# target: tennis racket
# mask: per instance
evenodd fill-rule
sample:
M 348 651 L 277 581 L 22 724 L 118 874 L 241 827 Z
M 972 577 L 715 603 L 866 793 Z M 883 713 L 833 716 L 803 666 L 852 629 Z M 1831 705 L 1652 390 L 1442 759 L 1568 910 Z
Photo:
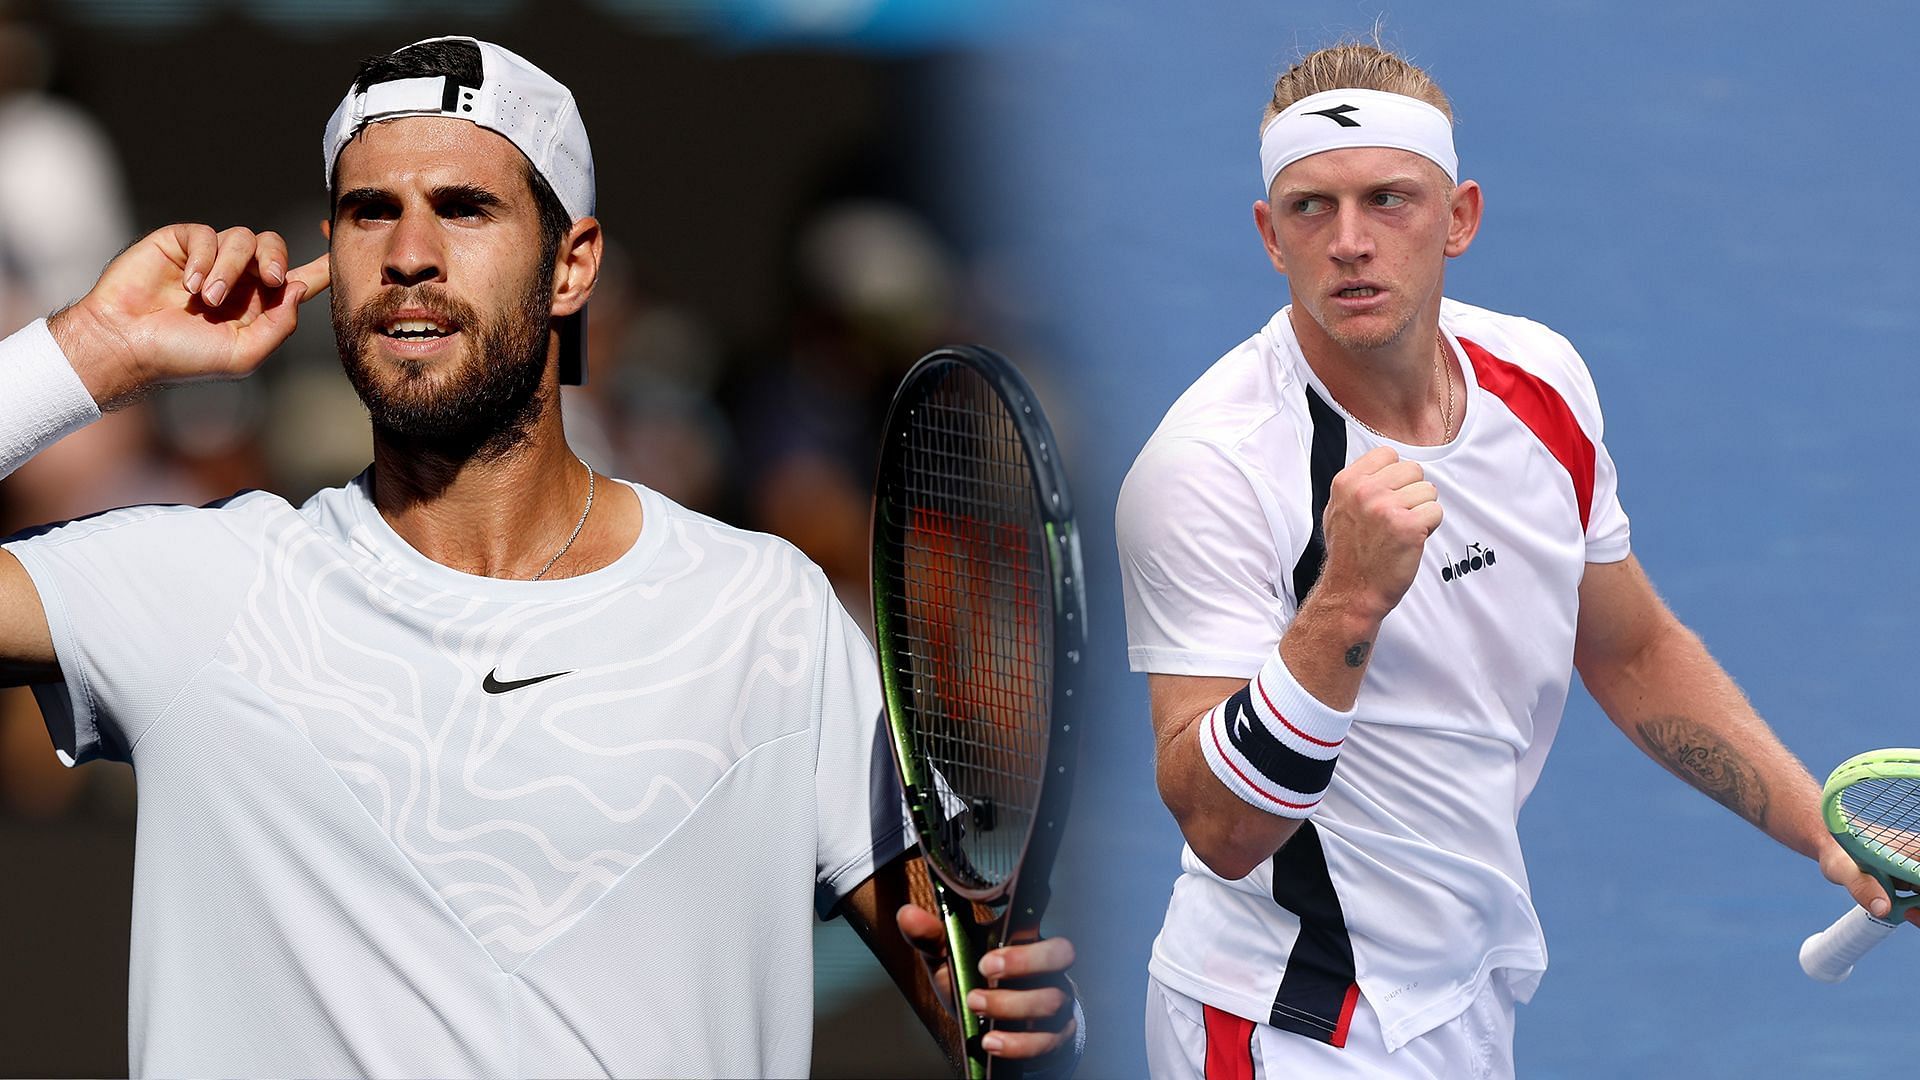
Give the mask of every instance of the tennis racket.
M 980 1044 L 989 1024 L 965 1006 L 969 990 L 986 985 L 976 965 L 985 951 L 1038 939 L 1052 865 L 1068 810 L 1076 735 L 1071 710 L 1087 633 L 1081 557 L 1068 491 L 1054 436 L 1031 387 L 1008 360 L 984 348 L 957 345 L 924 356 L 906 375 L 889 409 L 879 460 L 872 521 L 872 572 L 876 633 L 895 761 L 932 876 L 936 913 L 946 927 L 949 963 L 965 1043 L 955 1061 L 970 1078 L 1018 1076 L 1020 1061 L 990 1058 Z
M 1871 751 L 1844 761 L 1831 775 L 1823 788 L 1823 814 L 1834 837 L 1863 870 L 1877 878 L 1893 901 L 1886 919 L 1878 918 L 1856 905 L 1827 928 L 1807 938 L 1799 951 L 1800 964 L 1809 976 L 1824 982 L 1838 982 L 1849 976 L 1855 963 L 1896 929 L 1908 910 L 1920 902 L 1920 894 L 1901 896 L 1895 889 L 1914 890 L 1913 882 L 1920 881 L 1920 748 Z

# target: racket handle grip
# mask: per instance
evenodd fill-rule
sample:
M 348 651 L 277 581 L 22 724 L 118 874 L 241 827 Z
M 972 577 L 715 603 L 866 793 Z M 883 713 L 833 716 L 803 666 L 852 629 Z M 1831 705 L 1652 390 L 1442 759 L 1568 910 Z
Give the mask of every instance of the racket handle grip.
M 1837 983 L 1849 977 L 1855 963 L 1896 929 L 1897 923 L 1875 917 L 1861 907 L 1854 906 L 1827 928 L 1808 937 L 1800 948 L 1799 961 L 1807 975 L 1822 982 Z

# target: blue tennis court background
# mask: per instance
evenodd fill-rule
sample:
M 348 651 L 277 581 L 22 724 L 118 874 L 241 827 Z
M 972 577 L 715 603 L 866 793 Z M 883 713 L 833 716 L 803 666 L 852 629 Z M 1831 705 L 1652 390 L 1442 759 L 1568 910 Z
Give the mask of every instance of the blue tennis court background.
M 1120 477 L 1168 404 L 1213 359 L 1256 329 L 1285 298 L 1253 235 L 1249 206 L 1259 195 L 1256 125 L 1273 76 L 1303 50 L 1373 26 L 1435 75 L 1454 100 L 1462 171 L 1486 187 L 1486 223 L 1472 250 L 1449 267 L 1450 295 L 1553 325 L 1581 347 L 1597 382 L 1637 553 L 1672 607 L 1698 632 L 1817 777 L 1857 750 L 1912 743 L 1916 506 L 1920 162 L 1911 110 L 1915 14 L 1899 4 L 1284 3 L 1225 0 L 1187 6 L 1057 0 L 974 69 L 960 100 L 982 248 L 1024 310 L 1028 336 L 1052 380 L 1085 532 L 1099 680 L 1088 706 L 1083 773 L 1053 920 L 1074 935 L 1093 1029 L 1084 1076 L 1143 1075 L 1144 962 L 1176 870 L 1177 832 L 1154 792 L 1144 676 L 1127 674 L 1110 513 Z M 1796 945 L 1846 904 L 1813 867 L 1645 760 L 1577 690 L 1543 779 L 1520 823 L 1553 966 L 1518 1022 L 1517 1059 L 1523 1077 L 1866 1075 L 1904 1009 L 1893 1000 L 1920 936 L 1904 933 L 1840 987 L 1816 986 L 1797 970 Z

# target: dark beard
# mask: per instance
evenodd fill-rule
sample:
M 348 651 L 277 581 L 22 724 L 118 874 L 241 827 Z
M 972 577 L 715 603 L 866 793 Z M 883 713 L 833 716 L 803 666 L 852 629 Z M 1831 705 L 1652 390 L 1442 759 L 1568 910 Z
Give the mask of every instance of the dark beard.
M 484 322 L 475 309 L 432 285 L 383 292 L 353 311 L 344 311 L 336 290 L 331 313 L 336 341 L 347 375 L 370 414 L 376 442 L 458 462 L 494 460 L 520 444 L 544 411 L 548 400 L 539 392 L 547 365 L 551 272 L 536 275 L 519 304 Z M 374 366 L 393 362 L 375 357 L 373 338 L 394 313 L 410 308 L 423 310 L 468 335 L 468 351 L 458 371 L 433 373 L 430 365 L 401 362 L 398 383 L 384 382 L 374 374 Z

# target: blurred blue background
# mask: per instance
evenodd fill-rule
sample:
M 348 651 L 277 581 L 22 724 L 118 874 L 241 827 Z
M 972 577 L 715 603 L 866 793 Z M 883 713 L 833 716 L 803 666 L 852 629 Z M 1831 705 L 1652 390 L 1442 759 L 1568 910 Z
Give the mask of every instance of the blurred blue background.
M 1095 700 L 1055 920 L 1076 938 L 1093 1029 L 1084 1076 L 1141 1076 L 1145 960 L 1177 868 L 1178 834 L 1154 790 L 1144 676 L 1127 674 L 1110 513 L 1120 478 L 1167 406 L 1206 366 L 1261 325 L 1286 297 L 1256 242 L 1257 124 L 1274 76 L 1310 48 L 1372 30 L 1432 73 L 1453 99 L 1463 172 L 1486 187 L 1487 220 L 1473 249 L 1449 267 L 1451 296 L 1551 324 L 1580 346 L 1598 383 L 1636 551 L 1669 602 L 1702 636 L 1817 778 L 1860 749 L 1915 743 L 1910 692 L 1919 511 L 1912 493 L 1920 220 L 1912 97 L 1915 10 L 1903 4 L 1458 2 L 1442 5 L 1226 0 L 1195 6 L 1060 0 L 972 69 L 962 98 L 964 178 L 976 194 L 980 242 L 1043 354 L 1058 365 L 1067 449 L 1087 542 L 1097 654 L 1110 665 Z M 1862 1075 L 1883 1058 L 1897 990 L 1920 935 L 1902 934 L 1838 988 L 1813 984 L 1796 968 L 1796 946 L 1847 904 L 1807 863 L 1642 758 L 1582 693 L 1576 693 L 1545 776 L 1520 823 L 1553 963 L 1533 1004 L 1519 1010 L 1517 1056 L 1522 1077 Z

